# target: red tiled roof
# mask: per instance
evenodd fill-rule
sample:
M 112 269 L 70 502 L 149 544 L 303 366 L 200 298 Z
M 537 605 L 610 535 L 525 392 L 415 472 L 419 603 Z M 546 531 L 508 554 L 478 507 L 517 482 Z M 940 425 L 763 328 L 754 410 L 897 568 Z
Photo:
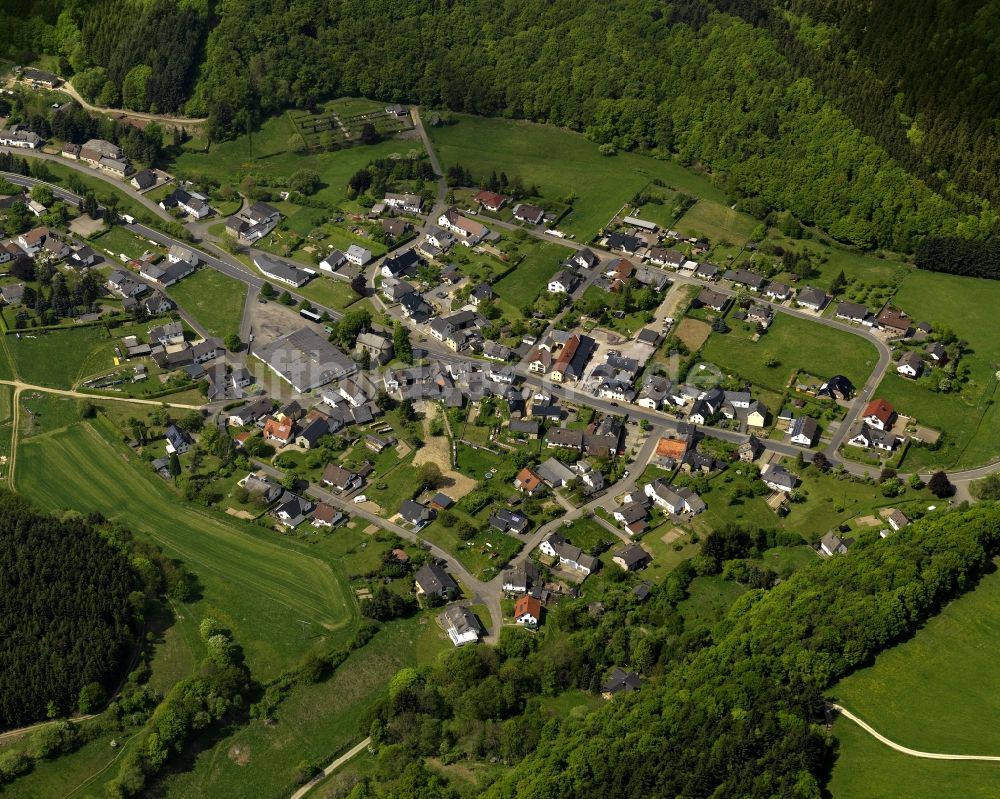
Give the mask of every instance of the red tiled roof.
M 536 619 L 540 619 L 541 609 L 541 602 L 536 598 L 529 595 L 523 595 L 515 601 L 514 614 L 514 618 L 517 619 L 525 615 L 530 615 Z
M 866 407 L 863 413 L 863 417 L 866 418 L 870 416 L 874 416 L 884 423 L 888 422 L 894 412 L 893 406 L 885 400 L 879 399 L 874 399 Z

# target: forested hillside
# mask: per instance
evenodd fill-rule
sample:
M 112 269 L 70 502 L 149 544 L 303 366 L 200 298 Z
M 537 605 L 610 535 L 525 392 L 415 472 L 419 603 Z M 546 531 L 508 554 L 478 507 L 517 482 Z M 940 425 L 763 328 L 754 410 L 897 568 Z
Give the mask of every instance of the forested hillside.
M 68 713 L 93 702 L 85 696 L 99 696 L 121 672 L 141 616 L 143 596 L 140 592 L 133 603 L 132 593 L 142 587 L 127 555 L 82 518 L 60 520 L 38 514 L 25 501 L 6 493 L 0 493 L 0 729 Z
M 241 132 L 268 113 L 338 95 L 356 95 L 556 123 L 586 132 L 593 140 L 622 149 L 641 149 L 710 167 L 727 191 L 749 210 L 787 209 L 851 245 L 912 250 L 925 235 L 984 238 L 996 232 L 997 215 L 984 199 L 997 196 L 996 146 L 989 147 L 995 97 L 973 115 L 969 104 L 994 85 L 985 75 L 993 42 L 982 41 L 990 20 L 981 14 L 947 41 L 972 48 L 972 55 L 960 64 L 952 56 L 935 66 L 929 88 L 906 94 L 918 75 L 906 60 L 907 44 L 893 42 L 883 77 L 875 77 L 876 60 L 851 62 L 846 49 L 872 52 L 896 37 L 891 23 L 881 19 L 877 33 L 852 34 L 865 19 L 850 0 L 798 0 L 799 16 L 772 11 L 769 0 L 718 0 L 751 22 L 716 12 L 705 2 L 654 3 L 638 0 L 609 5 L 595 0 L 464 0 L 450 4 L 380 0 L 275 0 L 251 4 L 243 0 L 219 0 L 211 15 L 196 2 L 109 0 L 91 4 L 53 0 L 19 1 L 14 8 L 32 7 L 31 22 L 5 20 L 22 32 L 8 42 L 7 53 L 30 55 L 32 47 L 61 55 L 84 95 L 138 109 L 176 110 L 190 92 L 186 112 L 209 115 L 215 139 Z M 940 19 L 909 14 L 906 41 L 937 53 Z M 807 24 L 807 13 L 830 16 L 851 9 L 843 31 Z M 956 97 L 935 107 L 935 98 L 948 93 L 971 69 L 979 76 Z M 828 67 L 827 47 L 842 54 Z M 898 1 L 900 19 L 908 13 Z
M 798 72 L 813 78 L 866 133 L 874 136 L 898 160 L 937 188 L 986 196 L 995 206 L 1000 200 L 1000 4 L 993 2 L 956 3 L 945 0 L 793 0 L 788 4 L 765 0 L 718 0 L 717 6 L 769 30 Z
M 458 749 L 517 765 L 486 789 L 488 799 L 671 797 L 722 797 L 819 799 L 833 756 L 832 738 L 824 729 L 824 693 L 836 680 L 908 634 L 944 602 L 973 586 L 1000 546 L 1000 507 L 991 504 L 925 519 L 882 541 L 874 532 L 856 542 L 849 555 L 818 562 L 771 589 L 748 591 L 713 630 L 685 629 L 675 609 L 687 590 L 683 576 L 729 569 L 772 540 L 734 528 L 711 534 L 698 557 L 673 573 L 642 606 L 630 600 L 628 591 L 609 597 L 602 617 L 589 613 L 585 600 L 563 601 L 545 623 L 558 626 L 562 634 L 538 640 L 524 631 L 505 629 L 498 647 L 454 651 L 432 668 L 403 670 L 394 680 L 371 728 L 381 768 L 351 793 L 351 799 L 459 798 L 457 792 L 421 763 L 423 758 Z M 538 701 L 574 686 L 599 685 L 607 663 L 627 664 L 650 678 L 636 694 L 623 695 L 581 720 L 565 716 L 547 717 Z

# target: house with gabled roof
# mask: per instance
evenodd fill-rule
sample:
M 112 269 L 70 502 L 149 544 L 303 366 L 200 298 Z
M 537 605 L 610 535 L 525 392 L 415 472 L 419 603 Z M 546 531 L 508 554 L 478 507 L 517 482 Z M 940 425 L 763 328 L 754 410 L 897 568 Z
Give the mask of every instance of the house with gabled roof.
M 446 632 L 453 643 L 456 647 L 477 642 L 483 630 L 475 616 L 468 608 L 457 604 L 448 606 L 438 617 L 439 622 Z
M 516 624 L 533 628 L 537 628 L 540 623 L 542 611 L 542 606 L 540 600 L 529 594 L 525 593 L 516 600 L 514 608 L 513 617 Z
M 439 563 L 432 561 L 427 563 L 418 570 L 415 576 L 415 588 L 418 596 L 423 596 L 447 598 L 458 592 L 458 586 L 454 580 Z
M 862 413 L 862 418 L 868 425 L 879 430 L 887 430 L 891 429 L 896 417 L 895 411 L 892 405 L 883 399 L 873 399 L 865 408 Z

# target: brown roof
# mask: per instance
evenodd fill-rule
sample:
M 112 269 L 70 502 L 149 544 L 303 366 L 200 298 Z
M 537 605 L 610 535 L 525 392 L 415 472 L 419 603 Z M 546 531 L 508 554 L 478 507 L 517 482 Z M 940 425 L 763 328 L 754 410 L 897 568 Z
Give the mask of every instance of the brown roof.
M 49 231 L 47 227 L 38 227 L 24 234 L 23 235 L 23 240 L 28 246 L 32 246 L 33 244 L 42 242 L 49 234 Z
M 907 314 L 899 310 L 886 307 L 879 315 L 877 320 L 880 325 L 903 331 L 909 329 L 911 321 Z
M 409 557 L 405 551 L 399 548 L 392 549 L 392 554 L 398 562 L 407 562 L 409 559 Z
M 331 524 L 338 512 L 337 509 L 330 505 L 321 502 L 316 505 L 313 516 L 314 520 Z
M 477 193 L 474 198 L 476 202 L 480 203 L 485 206 L 493 208 L 498 208 L 506 201 L 506 197 L 496 192 L 484 190 Z

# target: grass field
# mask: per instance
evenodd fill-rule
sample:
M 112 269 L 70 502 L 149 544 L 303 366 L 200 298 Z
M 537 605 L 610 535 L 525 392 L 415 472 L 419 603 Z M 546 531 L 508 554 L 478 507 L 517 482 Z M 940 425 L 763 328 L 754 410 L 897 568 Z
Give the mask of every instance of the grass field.
M 912 638 L 880 654 L 873 665 L 843 679 L 831 691 L 838 701 L 892 740 L 914 749 L 957 754 L 1000 754 L 1000 731 L 995 722 L 1000 709 L 1000 673 L 996 661 L 996 650 L 1000 635 L 1000 571 L 985 576 L 974 590 L 949 603 L 938 615 L 930 619 Z
M 66 165 L 46 160 L 45 165 L 48 172 L 46 180 L 69 188 L 71 183 L 78 181 L 94 194 L 98 202 L 103 202 L 110 197 L 115 197 L 118 203 L 117 209 L 119 213 L 126 213 L 141 219 L 154 217 L 153 213 L 123 189 L 120 190 L 104 179 L 81 172 Z
M 192 275 L 168 288 L 167 293 L 180 307 L 192 315 L 212 335 L 221 339 L 231 333 L 239 333 L 247 291 L 246 284 L 229 277 L 214 269 L 203 267 Z
M 289 796 L 293 791 L 292 779 L 297 764 L 303 759 L 325 764 L 337 753 L 347 749 L 368 734 L 363 723 L 366 712 L 384 691 L 390 678 L 402 667 L 432 661 L 440 651 L 450 645 L 429 616 L 423 616 L 389 624 L 362 649 L 354 653 L 327 681 L 295 688 L 279 709 L 274 727 L 254 722 L 223 739 L 212 749 L 198 755 L 187 772 L 178 774 L 167 783 L 164 796 L 187 799 L 196 796 L 253 796 L 265 799 Z M 244 763 L 236 763 L 238 751 L 245 759 Z
M 523 307 L 532 303 L 540 292 L 546 289 L 550 278 L 560 269 L 560 263 L 567 253 L 566 249 L 546 242 L 527 242 L 519 247 L 525 256 L 524 260 L 510 273 L 495 283 L 493 288 L 502 300 L 518 311 Z
M 137 236 L 122 226 L 114 225 L 107 229 L 98 237 L 91 239 L 91 243 L 96 247 L 110 253 L 115 262 L 120 261 L 119 255 L 123 254 L 132 259 L 138 259 L 146 252 L 150 250 L 151 246 L 146 239 Z
M 675 227 L 678 232 L 690 236 L 707 237 L 714 246 L 717 242 L 728 241 L 731 245 L 743 246 L 758 222 L 747 214 L 734 210 L 724 203 L 701 198 L 683 216 L 677 223 Z
M 992 799 L 1000 794 L 1000 763 L 954 762 L 917 759 L 892 750 L 873 738 L 852 722 L 841 718 L 836 721 L 833 730 L 838 742 L 838 754 L 828 787 L 832 799 L 941 799 L 945 797 L 967 799 Z
M 931 392 L 899 381 L 885 380 L 886 388 L 899 397 L 902 408 L 908 401 L 923 422 L 946 429 L 946 436 L 938 453 L 912 447 L 904 462 L 903 467 L 942 466 L 952 468 L 975 466 L 1000 458 L 1000 409 L 995 401 L 997 382 L 993 372 L 1000 366 L 1000 337 L 996 336 L 995 309 L 1000 301 L 1000 282 L 913 270 L 903 281 L 893 301 L 913 318 L 929 320 L 936 329 L 947 328 L 968 342 L 972 352 L 963 357 L 963 363 L 969 364 L 971 381 L 963 390 L 963 397 Z
M 571 195 L 577 195 L 572 210 L 560 221 L 559 227 L 582 240 L 590 240 L 627 201 L 655 177 L 684 192 L 720 202 L 724 201 L 724 195 L 706 179 L 674 162 L 662 161 L 631 153 L 620 153 L 612 157 L 601 156 L 597 145 L 578 134 L 553 126 L 501 119 L 459 116 L 457 124 L 428 129 L 435 149 L 444 167 L 460 164 L 471 170 L 476 180 L 492 171 L 505 171 L 511 179 L 518 175 L 526 185 L 536 184 L 544 198 L 561 202 Z
M 294 661 L 313 646 L 326 646 L 351 634 L 356 616 L 354 601 L 336 567 L 275 536 L 248 525 L 240 526 L 208 511 L 186 505 L 127 450 L 111 443 L 119 433 L 106 419 L 95 423 L 76 423 L 23 441 L 18 452 L 17 488 L 47 510 L 72 508 L 84 511 L 95 509 L 129 525 L 137 534 L 148 537 L 194 572 L 204 586 L 204 597 L 190 609 L 201 617 L 213 615 L 232 628 L 236 638 L 245 648 L 250 665 L 258 677 L 267 678 Z
M 78 378 L 88 373 L 84 367 L 93 352 L 109 342 L 109 338 L 104 327 L 100 325 L 71 328 L 54 332 L 22 333 L 19 339 L 11 334 L 6 337 L 5 343 L 13 358 L 18 374 L 27 383 L 57 388 L 70 388 Z
M 746 378 L 755 384 L 776 391 L 783 391 L 792 373 L 799 368 L 811 372 L 818 370 L 824 375 L 845 374 L 855 385 L 862 386 L 877 362 L 877 353 L 873 345 L 861 337 L 783 314 L 778 314 L 767 333 L 756 342 L 751 341 L 749 335 L 738 326 L 727 334 L 713 333 L 702 349 L 703 358 L 718 365 L 723 369 Z M 778 366 L 768 368 L 765 364 L 770 357 L 778 360 Z
M 258 173 L 275 185 L 283 185 L 294 172 L 305 167 L 319 172 L 324 185 L 313 197 L 337 205 L 347 200 L 347 183 L 351 175 L 375 159 L 388 157 L 395 153 L 404 156 L 413 151 L 421 152 L 420 141 L 387 140 L 373 145 L 352 147 L 336 151 L 311 154 L 300 154 L 289 150 L 292 137 L 298 135 L 286 114 L 268 119 L 252 137 L 252 158 L 250 139 L 245 135 L 231 141 L 213 144 L 207 153 L 184 152 L 172 164 L 173 172 L 189 177 L 203 176 L 220 183 L 234 182 L 241 174 Z

